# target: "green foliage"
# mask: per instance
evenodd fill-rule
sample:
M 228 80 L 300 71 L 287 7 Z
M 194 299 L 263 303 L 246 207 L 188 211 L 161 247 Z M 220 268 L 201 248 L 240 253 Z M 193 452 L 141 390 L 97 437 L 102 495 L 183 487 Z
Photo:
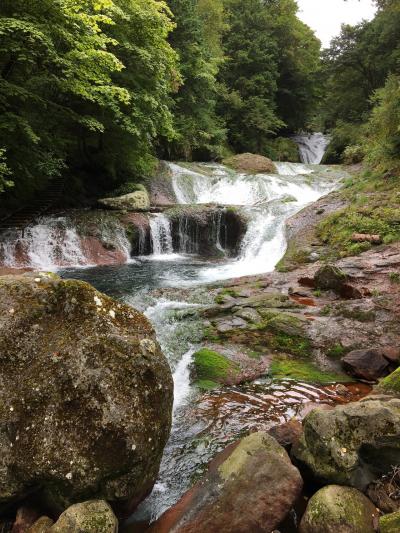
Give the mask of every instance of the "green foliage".
M 365 145 L 365 151 L 367 155 L 367 161 L 372 167 L 381 172 L 390 172 L 396 174 L 400 174 L 400 76 L 390 75 L 384 88 L 376 91 L 373 101 L 375 105 L 367 126 L 367 137 Z
M 352 381 L 348 376 L 320 370 L 317 366 L 312 363 L 307 361 L 295 360 L 287 358 L 275 358 L 272 363 L 269 369 L 270 375 L 276 379 L 280 380 L 285 379 L 291 379 L 299 381 L 323 384 Z
M 7 161 L 5 155 L 5 151 L 4 149 L 0 149 L 0 193 L 3 192 L 6 187 L 10 187 L 13 186 L 13 182 L 7 179 L 10 176 L 11 172 L 8 166 L 7 165 Z

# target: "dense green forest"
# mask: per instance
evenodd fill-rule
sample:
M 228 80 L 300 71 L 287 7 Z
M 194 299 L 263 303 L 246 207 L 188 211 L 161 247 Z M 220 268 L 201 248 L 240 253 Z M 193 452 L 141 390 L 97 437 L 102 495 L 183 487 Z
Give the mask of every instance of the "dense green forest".
M 257 152 L 275 159 L 296 159 L 296 151 L 288 136 L 298 130 L 321 129 L 332 132 L 333 140 L 326 159 L 330 162 L 355 162 L 364 158 L 385 172 L 397 170 L 400 144 L 400 94 L 398 73 L 400 64 L 400 6 L 397 0 L 380 1 L 375 20 L 352 27 L 346 25 L 327 51 L 320 52 L 320 43 L 311 30 L 297 16 L 296 0 L 59 0 L 2 0 L 0 7 L 0 186 L 3 204 L 17 205 L 26 201 L 56 177 L 65 176 L 69 196 L 74 199 L 104 193 L 151 172 L 156 157 L 192 160 L 217 160 L 231 152 Z

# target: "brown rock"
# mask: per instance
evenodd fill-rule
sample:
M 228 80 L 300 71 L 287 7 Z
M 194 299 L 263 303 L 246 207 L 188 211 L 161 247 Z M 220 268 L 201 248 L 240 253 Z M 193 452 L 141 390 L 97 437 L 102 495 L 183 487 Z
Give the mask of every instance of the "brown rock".
M 261 173 L 276 173 L 277 171 L 275 164 L 269 159 L 263 156 L 255 154 L 247 153 L 239 154 L 224 160 L 224 164 L 234 169 L 239 172 L 254 174 Z
M 343 367 L 349 374 L 357 378 L 364 379 L 368 381 L 375 381 L 387 374 L 388 373 L 389 361 L 383 356 L 382 351 L 374 349 L 369 349 L 367 350 L 355 350 L 347 354 L 341 359 Z
M 275 438 L 279 444 L 289 451 L 292 446 L 298 442 L 302 434 L 303 430 L 302 425 L 300 421 L 295 418 L 285 423 L 277 426 L 275 426 L 268 431 L 269 435 Z
M 285 450 L 269 434 L 259 432 L 253 434 L 230 446 L 212 462 L 208 474 L 199 482 L 173 507 L 162 516 L 149 530 L 153 533 L 228 533 L 271 532 L 286 516 L 299 496 L 303 484 L 299 472 L 292 464 Z
M 398 364 L 400 360 L 400 348 L 390 347 L 387 346 L 382 348 L 382 355 L 391 363 Z
M 50 533 L 51 531 L 51 527 L 53 526 L 54 522 L 49 517 L 45 516 L 44 516 L 40 518 L 28 529 L 27 533 Z
M 40 515 L 35 509 L 28 507 L 20 507 L 17 512 L 16 518 L 12 528 L 11 533 L 25 533 L 31 525 L 32 526 L 36 522 Z

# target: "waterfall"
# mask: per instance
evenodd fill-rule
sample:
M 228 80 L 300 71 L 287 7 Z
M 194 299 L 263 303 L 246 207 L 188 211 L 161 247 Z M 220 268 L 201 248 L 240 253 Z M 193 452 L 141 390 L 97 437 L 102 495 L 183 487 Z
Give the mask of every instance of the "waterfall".
M 314 133 L 312 134 L 300 134 L 293 137 L 293 140 L 298 144 L 301 160 L 303 163 L 310 164 L 320 164 L 322 160 L 325 153 L 326 149 L 330 142 L 329 138 L 321 133 Z
M 98 238 L 90 234 L 82 235 L 78 232 L 79 222 L 64 216 L 47 216 L 39 218 L 36 223 L 28 227 L 23 231 L 12 228 L 0 236 L 0 262 L 3 266 L 18 268 L 29 268 L 41 270 L 55 270 L 61 267 L 76 267 L 89 266 L 95 264 L 107 264 L 129 262 L 131 255 L 131 245 L 126 235 L 124 227 L 116 221 L 109 223 L 96 219 L 96 224 L 99 234 Z
M 162 213 L 158 213 L 151 216 L 150 219 L 151 237 L 152 241 L 153 253 L 154 256 L 170 255 L 173 254 L 173 246 L 171 229 L 171 225 L 169 219 Z

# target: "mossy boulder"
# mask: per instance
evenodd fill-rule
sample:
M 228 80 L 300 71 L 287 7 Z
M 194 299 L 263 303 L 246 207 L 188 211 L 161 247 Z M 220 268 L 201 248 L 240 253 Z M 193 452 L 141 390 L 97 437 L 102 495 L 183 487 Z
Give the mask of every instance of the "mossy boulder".
M 268 158 L 260 155 L 248 153 L 243 153 L 228 158 L 223 161 L 225 165 L 232 168 L 238 172 L 250 174 L 267 173 L 276 173 L 277 171 L 275 164 Z
M 223 355 L 215 351 L 205 348 L 203 348 L 195 353 L 193 357 L 192 378 L 197 386 L 203 389 L 207 390 L 215 388 L 221 385 L 234 383 L 240 370 L 238 365 Z
M 301 492 L 303 483 L 297 468 L 293 466 L 284 448 L 270 435 L 261 432 L 252 434 L 229 446 L 210 464 L 208 473 L 174 506 L 161 517 L 149 530 L 153 533 L 168 533 L 177 532 L 194 533 L 201 532 L 216 533 L 245 532 L 262 532 L 269 533 L 277 527 L 290 511 Z
M 314 277 L 314 284 L 317 289 L 326 290 L 332 290 L 336 292 L 342 292 L 343 286 L 347 281 L 348 277 L 341 269 L 332 264 L 328 264 L 321 267 L 317 272 Z
M 50 528 L 49 533 L 117 533 L 118 529 L 118 522 L 110 506 L 105 501 L 97 500 L 91 500 L 71 506 L 65 511 L 61 515 L 56 523 Z
M 377 385 L 377 390 L 386 393 L 392 394 L 396 396 L 400 396 L 400 368 L 398 368 L 388 376 L 380 380 L 378 387 Z
M 379 521 L 379 527 L 380 533 L 399 533 L 400 529 L 400 511 L 396 512 L 382 516 Z
M 400 464 L 400 400 L 387 397 L 379 397 L 369 396 L 362 400 L 327 411 L 316 409 L 307 415 L 303 422 L 304 433 L 298 444 L 293 450 L 294 457 L 320 482 L 348 485 L 363 490 L 373 481 L 381 475 L 389 471 L 392 465 Z
M 103 207 L 114 210 L 141 211 L 147 211 L 150 207 L 150 199 L 147 191 L 144 187 L 143 189 L 132 192 L 118 197 L 112 198 L 106 198 L 98 200 L 98 204 Z
M 294 379 L 300 381 L 323 384 L 352 381 L 345 375 L 321 370 L 313 363 L 309 361 L 291 359 L 287 357 L 275 357 L 271 364 L 269 371 L 272 377 L 276 379 Z
M 74 280 L 62 280 L 55 275 L 29 274 L 21 276 L 7 276 L 0 278 L 0 453 L 2 466 L 0 470 L 0 504 L 9 504 L 32 492 L 55 510 L 62 511 L 71 504 L 90 498 L 100 498 L 110 501 L 121 513 L 135 507 L 150 491 L 156 479 L 164 446 L 170 433 L 173 387 L 169 365 L 161 352 L 151 325 L 143 314 L 100 293 L 86 283 Z
M 301 521 L 299 532 L 302 533 L 374 533 L 375 529 L 374 524 L 377 520 L 378 512 L 372 503 L 366 496 L 356 489 L 349 487 L 334 485 L 324 487 L 320 490 L 310 499 L 305 513 Z

